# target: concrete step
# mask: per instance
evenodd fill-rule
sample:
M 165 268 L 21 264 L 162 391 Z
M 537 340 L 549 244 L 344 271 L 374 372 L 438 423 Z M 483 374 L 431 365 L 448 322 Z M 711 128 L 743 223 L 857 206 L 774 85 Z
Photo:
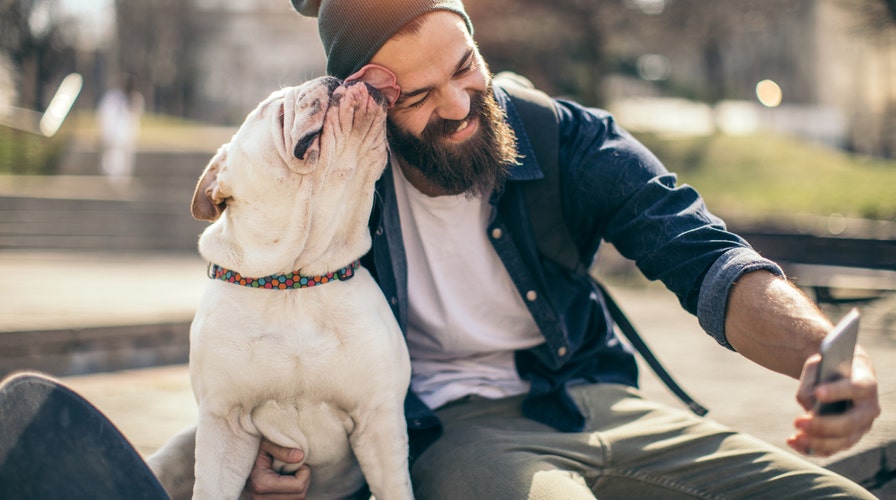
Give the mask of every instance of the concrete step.
M 196 182 L 213 153 L 199 149 L 195 151 L 140 151 L 137 155 L 133 178 L 125 185 L 112 184 L 100 172 L 100 155 L 96 151 L 76 148 L 68 152 L 57 176 L 0 176 L 0 249 L 86 250 L 125 251 L 195 251 L 197 237 L 207 224 L 191 218 L 189 208 Z
M 21 251 L 0 251 L 0 275 L 4 276 L 8 286 L 0 287 L 0 375 L 23 369 L 35 369 L 59 376 L 111 371 L 186 362 L 189 348 L 189 326 L 203 291 L 208 283 L 207 264 L 195 251 L 180 253 Z
M 162 180 L 167 179 L 188 180 L 188 184 L 194 184 L 214 153 L 201 151 L 197 152 L 158 151 L 139 151 L 135 158 L 133 178 L 143 180 Z M 57 174 L 69 176 L 102 176 L 100 152 L 88 150 L 72 150 L 67 153 L 61 164 Z
M 0 196 L 0 249 L 28 249 L 73 250 L 102 249 L 107 251 L 122 250 L 195 251 L 197 237 L 207 224 L 193 219 L 188 212 L 188 196 L 180 203 L 172 203 L 168 200 L 120 199 L 77 199 Z
M 163 321 L 158 323 L 84 327 L 28 331 L 0 332 L 0 378 L 21 369 L 36 370 L 58 376 L 65 376 L 168 365 L 188 362 L 190 320 L 180 321 Z

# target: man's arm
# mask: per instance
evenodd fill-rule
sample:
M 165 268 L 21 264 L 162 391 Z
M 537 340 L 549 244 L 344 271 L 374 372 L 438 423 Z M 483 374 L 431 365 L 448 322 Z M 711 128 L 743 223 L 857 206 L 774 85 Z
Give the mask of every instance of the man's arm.
M 755 271 L 742 275 L 731 289 L 726 312 L 725 333 L 729 344 L 745 357 L 765 367 L 800 380 L 797 399 L 807 412 L 795 421 L 796 433 L 788 439 L 788 444 L 801 453 L 827 456 L 852 446 L 869 430 L 873 421 L 880 413 L 876 379 L 870 359 L 861 347 L 857 348 L 851 379 L 814 387 L 819 358 L 818 353 L 821 341 L 832 326 L 813 302 L 789 282 L 766 271 Z M 850 399 L 855 403 L 849 411 L 841 415 L 820 417 L 809 412 L 813 398 L 826 402 Z
M 765 270 L 743 274 L 731 288 L 725 319 L 725 333 L 728 341 L 735 350 L 749 359 L 769 369 L 799 379 L 806 359 L 818 351 L 822 340 L 832 326 L 812 301 L 790 283 Z

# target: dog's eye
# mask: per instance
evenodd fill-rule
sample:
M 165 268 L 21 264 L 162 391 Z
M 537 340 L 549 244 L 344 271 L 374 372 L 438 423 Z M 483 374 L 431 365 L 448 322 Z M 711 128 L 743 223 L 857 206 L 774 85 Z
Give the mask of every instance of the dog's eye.
M 316 138 L 320 135 L 322 129 L 318 129 L 309 132 L 305 135 L 299 139 L 295 146 L 294 151 L 294 155 L 297 159 L 302 160 L 306 159 L 304 157 L 308 149 Z

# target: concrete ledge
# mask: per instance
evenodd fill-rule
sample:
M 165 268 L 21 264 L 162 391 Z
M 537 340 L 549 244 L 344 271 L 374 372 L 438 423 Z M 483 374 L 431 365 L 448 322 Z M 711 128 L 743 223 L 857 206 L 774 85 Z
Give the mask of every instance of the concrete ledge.
M 38 370 L 57 376 L 65 376 L 148 367 L 187 362 L 189 351 L 189 321 L 121 326 L 108 326 L 13 332 L 0 332 L 0 377 L 19 370 Z
M 824 465 L 829 469 L 851 479 L 864 487 L 879 498 L 896 498 L 896 447 L 896 443 L 892 439 L 888 442 L 882 443 L 879 447 L 866 450 Z

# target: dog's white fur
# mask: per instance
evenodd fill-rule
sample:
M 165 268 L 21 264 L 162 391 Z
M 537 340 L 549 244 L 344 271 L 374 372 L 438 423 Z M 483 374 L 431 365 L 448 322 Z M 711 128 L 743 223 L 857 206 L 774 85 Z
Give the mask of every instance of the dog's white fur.
M 351 279 L 296 290 L 265 290 L 211 280 L 200 302 L 191 329 L 190 374 L 200 413 L 196 434 L 194 498 L 238 498 L 257 455 L 262 436 L 281 446 L 302 449 L 312 472 L 309 498 L 343 498 L 359 491 L 365 478 L 373 494 L 380 500 L 412 498 L 403 403 L 410 377 L 409 359 L 402 334 L 381 291 L 367 270 L 360 266 Z M 252 112 L 230 142 L 221 148 L 210 162 L 197 185 L 192 208 L 195 217 L 215 221 L 200 235 L 199 250 L 204 259 L 251 278 L 299 271 L 304 276 L 324 275 L 346 266 L 369 250 L 371 242 L 367 225 L 377 180 L 387 163 L 384 106 L 375 102 L 365 84 L 334 86 L 333 79 L 322 78 L 275 92 Z M 300 159 L 293 154 L 295 146 L 320 130 Z

